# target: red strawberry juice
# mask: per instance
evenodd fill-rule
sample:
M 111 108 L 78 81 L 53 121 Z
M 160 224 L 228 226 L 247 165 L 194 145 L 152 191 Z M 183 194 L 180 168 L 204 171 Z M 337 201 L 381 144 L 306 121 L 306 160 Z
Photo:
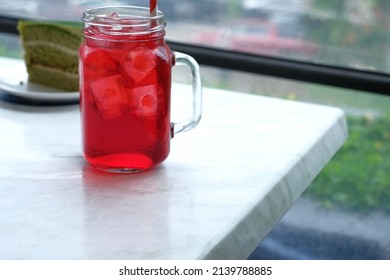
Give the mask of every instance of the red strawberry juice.
M 150 168 L 166 159 L 169 153 L 171 133 L 170 116 L 170 99 L 172 54 L 164 39 L 165 32 L 163 28 L 157 31 L 153 31 L 153 22 L 149 23 L 149 27 L 132 26 L 131 19 L 121 19 L 114 14 L 107 16 L 102 25 L 93 23 L 84 25 L 84 42 L 80 49 L 80 103 L 84 156 L 89 163 L 103 170 L 122 172 L 135 172 Z

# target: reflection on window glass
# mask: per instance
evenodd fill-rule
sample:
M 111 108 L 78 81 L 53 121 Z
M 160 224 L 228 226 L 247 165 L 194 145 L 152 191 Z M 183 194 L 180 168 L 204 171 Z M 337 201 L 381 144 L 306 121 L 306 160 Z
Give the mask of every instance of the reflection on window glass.
M 165 0 L 159 2 L 159 8 L 166 14 L 168 25 L 168 39 L 229 49 L 251 53 L 285 57 L 295 59 L 302 59 L 322 63 L 381 72 L 390 72 L 390 0 L 278 0 L 269 1 L 261 0 L 179 0 Z M 40 0 L 3 0 L 1 13 L 26 17 L 54 19 L 80 20 L 82 11 L 88 8 L 105 5 L 148 5 L 149 0 L 66 0 L 62 1 Z
M 168 38 L 179 41 L 190 42 L 257 54 L 273 55 L 363 69 L 385 72 L 390 72 L 390 56 L 389 52 L 390 44 L 390 2 L 386 0 L 366 0 L 362 1 L 348 0 L 341 1 L 335 0 L 276 0 L 272 1 L 254 0 L 218 0 L 214 1 L 202 0 L 164 0 L 159 2 L 159 8 L 166 14 L 168 23 Z M 104 5 L 148 5 L 148 1 L 142 0 L 127 1 L 123 0 L 102 1 L 86 0 L 68 0 L 57 2 L 46 0 L 5 0 L 2 5 L 4 12 L 9 14 L 42 18 L 80 20 L 83 9 Z
M 350 136 L 347 142 L 254 254 L 252 258 L 301 258 L 390 259 L 390 139 L 390 98 L 366 93 L 225 70 L 202 66 L 203 85 L 212 87 L 280 98 L 341 107 L 347 114 Z M 167 16 L 167 38 L 176 41 L 210 46 L 244 52 L 302 60 L 366 70 L 390 73 L 390 0 L 213 0 L 159 0 L 159 7 Z M 148 5 L 148 0 L 109 1 L 85 0 L 3 0 L 1 12 L 12 16 L 79 21 L 83 10 L 102 5 Z M 21 51 L 17 36 L 0 35 L 0 56 L 21 57 Z M 187 82 L 187 76 L 181 77 L 179 69 L 174 69 L 175 82 Z

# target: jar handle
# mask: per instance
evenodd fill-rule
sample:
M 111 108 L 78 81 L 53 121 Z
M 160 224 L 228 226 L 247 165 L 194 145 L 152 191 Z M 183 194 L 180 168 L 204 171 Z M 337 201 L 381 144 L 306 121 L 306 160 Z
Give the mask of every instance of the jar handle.
M 183 65 L 187 67 L 191 72 L 192 84 L 192 96 L 193 100 L 192 107 L 192 115 L 189 119 L 182 122 L 177 123 L 173 123 L 174 127 L 173 130 L 173 134 L 178 134 L 176 133 L 188 131 L 192 129 L 197 126 L 200 121 L 202 113 L 202 90 L 200 74 L 199 66 L 195 59 L 188 55 L 180 52 L 173 52 L 174 58 L 174 65 Z

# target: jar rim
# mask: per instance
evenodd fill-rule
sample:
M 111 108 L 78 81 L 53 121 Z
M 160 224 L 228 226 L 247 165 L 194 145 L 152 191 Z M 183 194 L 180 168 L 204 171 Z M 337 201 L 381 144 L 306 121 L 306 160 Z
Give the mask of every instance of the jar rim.
M 106 28 L 114 28 L 112 33 L 124 34 L 121 32 L 115 32 L 116 28 L 124 28 L 128 27 L 133 29 L 132 33 L 157 32 L 165 29 L 165 16 L 159 9 L 156 15 L 151 15 L 148 7 L 134 6 L 102 6 L 100 7 L 92 8 L 84 11 L 83 14 L 82 21 L 87 25 L 91 25 Z

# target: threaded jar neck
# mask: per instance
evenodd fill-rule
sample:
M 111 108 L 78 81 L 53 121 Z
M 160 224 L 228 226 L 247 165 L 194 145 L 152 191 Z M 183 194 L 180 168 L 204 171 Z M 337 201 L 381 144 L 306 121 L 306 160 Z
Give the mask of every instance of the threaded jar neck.
M 92 37 L 96 35 L 106 35 L 111 37 L 134 36 L 134 37 L 147 35 L 151 38 L 156 37 L 161 37 L 165 35 L 165 26 L 166 26 L 164 14 L 160 11 L 158 11 L 157 15 L 150 15 L 149 9 L 145 7 L 125 6 L 109 6 L 107 7 L 100 7 L 87 10 L 83 12 L 82 20 L 84 23 L 84 32 L 85 36 Z

